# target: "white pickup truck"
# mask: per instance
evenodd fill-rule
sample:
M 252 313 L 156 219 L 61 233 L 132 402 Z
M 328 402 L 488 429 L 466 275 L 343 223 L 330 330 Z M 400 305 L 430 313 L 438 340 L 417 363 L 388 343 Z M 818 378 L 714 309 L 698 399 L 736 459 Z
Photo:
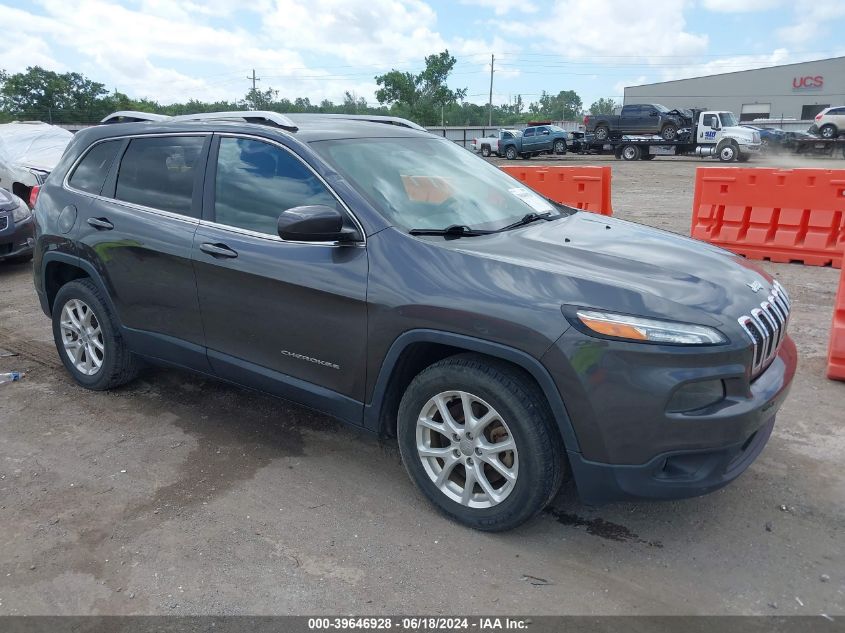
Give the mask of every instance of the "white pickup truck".
M 497 134 L 486 137 L 481 137 L 473 139 L 472 144 L 472 149 L 477 152 L 480 152 L 482 156 L 487 157 L 492 154 L 499 155 L 499 147 L 500 141 L 514 138 L 520 134 L 519 130 L 507 129 L 500 129 Z

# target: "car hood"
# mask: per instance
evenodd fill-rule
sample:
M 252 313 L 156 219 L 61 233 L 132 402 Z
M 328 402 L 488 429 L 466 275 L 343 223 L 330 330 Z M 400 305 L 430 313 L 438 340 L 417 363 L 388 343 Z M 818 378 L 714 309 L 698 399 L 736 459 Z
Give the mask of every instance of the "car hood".
M 542 277 L 546 286 L 554 286 L 562 304 L 581 305 L 628 313 L 714 325 L 731 322 L 764 300 L 772 284 L 771 277 L 744 259 L 727 251 L 693 239 L 629 222 L 585 212 L 577 212 L 570 216 L 480 238 L 464 238 L 443 243 L 467 255 L 491 259 L 509 265 L 532 269 Z M 756 280 L 764 289 L 755 293 L 752 289 Z

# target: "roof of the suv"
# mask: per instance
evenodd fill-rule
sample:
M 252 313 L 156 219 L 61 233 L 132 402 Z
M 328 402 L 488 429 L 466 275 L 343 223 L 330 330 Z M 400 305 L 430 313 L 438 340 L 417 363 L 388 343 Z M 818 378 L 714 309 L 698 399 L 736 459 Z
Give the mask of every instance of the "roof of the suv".
M 92 141 L 108 137 L 181 132 L 202 132 L 215 131 L 259 135 L 269 137 L 293 137 L 303 142 L 357 138 L 398 137 L 418 138 L 432 136 L 426 132 L 399 125 L 365 120 L 314 116 L 316 117 L 296 117 L 297 131 L 289 132 L 275 126 L 239 121 L 214 119 L 202 120 L 170 120 L 158 122 L 142 122 L 118 123 L 87 128 L 79 132 L 77 136 L 86 138 L 88 144 Z

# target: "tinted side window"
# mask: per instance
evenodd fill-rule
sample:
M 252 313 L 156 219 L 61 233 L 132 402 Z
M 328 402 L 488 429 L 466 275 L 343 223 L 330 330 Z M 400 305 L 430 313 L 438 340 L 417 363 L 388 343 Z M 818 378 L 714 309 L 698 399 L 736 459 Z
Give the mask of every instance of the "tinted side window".
M 526 128 L 526 129 L 523 135 L 525 137 L 530 137 L 534 136 L 535 132 L 535 128 Z
M 337 203 L 333 196 L 316 176 L 298 159 L 289 152 L 273 145 L 250 139 L 225 137 L 220 140 L 215 186 L 215 222 L 227 225 L 273 235 L 277 235 L 277 222 L 280 214 L 290 208 L 306 205 L 324 205 L 335 207 Z
M 131 141 L 122 159 L 118 174 L 115 198 L 124 201 L 188 216 L 194 215 L 192 211 L 193 186 L 196 169 L 201 169 L 200 161 L 205 137 L 168 137 L 136 138 Z
M 110 140 L 94 145 L 83 158 L 76 168 L 68 181 L 69 185 L 74 188 L 89 193 L 96 194 L 100 193 L 115 156 L 123 140 Z

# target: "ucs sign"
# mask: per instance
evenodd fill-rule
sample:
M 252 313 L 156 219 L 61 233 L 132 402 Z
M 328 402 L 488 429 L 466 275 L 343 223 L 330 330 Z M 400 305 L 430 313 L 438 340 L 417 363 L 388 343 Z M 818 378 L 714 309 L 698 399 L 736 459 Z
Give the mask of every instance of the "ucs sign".
M 822 75 L 818 75 L 816 76 L 812 76 L 794 77 L 792 82 L 793 90 L 813 90 L 822 89 L 824 80 Z

